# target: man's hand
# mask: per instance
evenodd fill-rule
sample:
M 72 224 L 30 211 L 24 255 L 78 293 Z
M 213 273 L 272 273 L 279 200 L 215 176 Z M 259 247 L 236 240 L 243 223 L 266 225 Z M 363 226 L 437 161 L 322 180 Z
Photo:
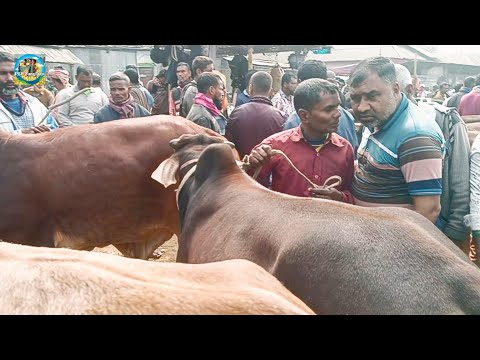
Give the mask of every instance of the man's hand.
M 41 125 L 30 128 L 24 129 L 22 131 L 23 134 L 36 134 L 38 133 L 50 131 L 50 129 L 48 126 L 44 125 Z
M 254 168 L 257 167 L 262 166 L 267 163 L 274 154 L 272 153 L 272 149 L 270 145 L 262 145 L 256 149 L 252 150 L 251 154 L 249 156 L 249 161 L 250 165 Z
M 334 188 L 325 189 L 321 188 L 310 188 L 308 189 L 310 192 L 312 197 L 338 201 L 342 202 L 343 200 L 343 193 L 338 190 Z
M 480 248 L 480 237 L 472 237 L 472 241 L 471 254 L 472 256 L 470 257 L 473 262 L 479 267 L 480 267 L 480 258 L 479 254 Z

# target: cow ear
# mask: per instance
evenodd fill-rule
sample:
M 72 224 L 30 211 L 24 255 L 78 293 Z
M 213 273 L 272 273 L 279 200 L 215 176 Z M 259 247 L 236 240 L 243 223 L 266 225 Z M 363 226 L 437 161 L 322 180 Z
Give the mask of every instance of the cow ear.
M 176 174 L 179 168 L 179 161 L 177 157 L 170 157 L 162 162 L 154 172 L 152 173 L 151 178 L 163 185 L 167 188 L 168 186 L 173 185 L 177 183 Z
M 180 138 L 176 138 L 178 139 L 172 139 L 169 143 L 170 146 L 175 150 L 179 149 L 178 148 L 178 145 L 180 141 Z

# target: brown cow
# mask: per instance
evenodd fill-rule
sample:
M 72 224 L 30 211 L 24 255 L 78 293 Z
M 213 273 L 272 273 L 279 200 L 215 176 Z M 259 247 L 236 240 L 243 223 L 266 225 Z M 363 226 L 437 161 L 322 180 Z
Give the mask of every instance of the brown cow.
M 468 131 L 468 135 L 470 143 L 470 146 L 472 146 L 475 139 L 480 132 L 480 123 L 470 123 L 466 124 Z
M 462 116 L 462 118 L 466 124 L 468 131 L 468 135 L 470 143 L 470 146 L 472 146 L 473 142 L 478 134 L 480 133 L 480 115 L 470 115 L 468 116 Z
M 169 141 L 185 133 L 192 134 L 200 133 L 221 136 L 180 117 L 156 116 L 145 118 L 121 120 L 99 124 L 65 128 L 46 133 L 33 135 L 7 134 L 0 131 L 0 163 L 2 167 L 0 174 L 0 238 L 9 242 L 35 246 L 62 247 L 87 250 L 113 244 L 126 256 L 146 259 L 162 244 L 180 229 L 176 205 L 174 188 L 163 189 L 149 177 L 156 167 L 173 153 Z
M 167 184 L 174 182 L 178 166 L 193 158 L 199 159 L 195 171 L 180 190 L 179 200 L 182 230 L 179 245 L 177 262 L 202 263 L 238 258 L 248 259 L 258 264 L 275 276 L 293 293 L 319 314 L 480 314 L 480 271 L 459 248 L 428 220 L 414 211 L 401 208 L 366 208 L 327 200 L 295 197 L 271 191 L 261 186 L 238 167 L 228 145 L 218 144 L 219 140 L 210 137 L 210 146 L 196 144 L 206 142 L 204 135 L 187 135 L 170 143 L 177 152 L 156 170 L 160 183 Z M 180 169 L 181 179 L 192 168 L 192 164 Z
M 211 264 L 193 265 L 169 263 L 161 263 L 125 258 L 107 254 L 66 249 L 37 248 L 0 242 L 0 314 L 298 314 L 314 314 L 307 306 L 282 286 L 280 282 L 259 266 L 246 260 L 230 260 Z

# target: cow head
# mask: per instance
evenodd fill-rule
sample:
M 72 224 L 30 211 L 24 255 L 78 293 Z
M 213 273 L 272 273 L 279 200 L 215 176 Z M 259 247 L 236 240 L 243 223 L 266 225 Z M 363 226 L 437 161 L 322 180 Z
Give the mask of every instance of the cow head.
M 198 159 L 203 150 L 210 145 L 215 144 L 228 144 L 233 150 L 234 148 L 234 144 L 220 137 L 215 137 L 202 134 L 198 134 L 194 135 L 190 134 L 183 134 L 180 138 L 171 140 L 168 144 L 176 151 L 171 157 L 162 162 L 156 170 L 152 173 L 151 177 L 166 187 L 177 183 L 177 179 L 176 175 L 182 165 L 192 160 Z M 234 153 L 238 159 L 238 154 L 235 150 Z

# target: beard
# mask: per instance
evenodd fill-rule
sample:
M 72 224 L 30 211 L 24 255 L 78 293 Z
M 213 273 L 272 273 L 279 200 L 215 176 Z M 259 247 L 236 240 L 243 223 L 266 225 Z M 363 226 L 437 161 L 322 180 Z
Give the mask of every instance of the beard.
M 222 110 L 223 107 L 222 100 L 218 98 L 214 98 L 213 101 L 214 105 L 216 106 L 218 110 Z
M 18 86 L 13 87 L 15 88 L 10 88 L 10 89 L 4 86 L 2 86 L 1 91 L 3 95 L 9 96 L 16 95 L 19 91 L 20 90 Z

